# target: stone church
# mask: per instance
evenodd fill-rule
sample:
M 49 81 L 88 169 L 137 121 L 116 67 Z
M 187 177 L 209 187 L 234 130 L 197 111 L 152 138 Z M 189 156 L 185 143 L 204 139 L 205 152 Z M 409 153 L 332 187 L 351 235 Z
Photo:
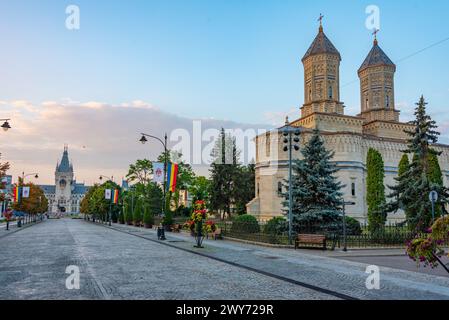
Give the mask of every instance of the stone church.
M 40 186 L 43 190 L 49 204 L 49 209 L 48 213 L 53 214 L 78 214 L 80 211 L 80 203 L 89 189 L 82 183 L 77 183 L 74 174 L 73 166 L 69 159 L 67 146 L 65 145 L 61 161 L 56 165 L 55 176 L 55 185 L 44 185 Z
M 395 102 L 394 79 L 396 67 L 381 48 L 376 37 L 370 51 L 358 71 L 360 82 L 360 113 L 356 115 L 344 115 L 345 106 L 340 97 L 340 82 L 339 71 L 341 56 L 339 52 L 325 34 L 321 22 L 318 34 L 302 59 L 304 70 L 304 105 L 300 108 L 302 117 L 293 121 L 286 121 L 287 125 L 301 127 L 303 131 L 300 141 L 300 148 L 308 140 L 314 127 L 319 129 L 327 148 L 336 152 L 333 160 L 339 169 L 337 177 L 346 186 L 343 190 L 345 201 L 355 202 L 355 206 L 346 206 L 346 213 L 363 223 L 367 223 L 366 184 L 366 158 L 369 147 L 381 152 L 385 165 L 385 186 L 393 185 L 398 172 L 398 165 L 402 155 L 401 150 L 405 149 L 407 136 L 403 130 L 412 128 L 409 124 L 401 122 L 399 118 L 400 111 L 396 109 Z M 284 151 L 283 135 L 277 129 L 255 137 L 256 149 L 256 196 L 247 206 L 248 212 L 263 221 L 282 215 L 282 200 L 281 193 L 285 192 L 283 181 L 288 178 L 288 152 Z M 442 153 L 439 159 L 445 185 L 449 184 L 449 146 L 438 144 L 433 147 Z M 389 222 L 400 222 L 405 218 L 402 212 L 388 215 Z M 293 158 L 302 158 L 300 151 L 293 150 Z M 417 101 L 421 93 L 416 91 Z M 386 194 L 390 193 L 386 188 Z

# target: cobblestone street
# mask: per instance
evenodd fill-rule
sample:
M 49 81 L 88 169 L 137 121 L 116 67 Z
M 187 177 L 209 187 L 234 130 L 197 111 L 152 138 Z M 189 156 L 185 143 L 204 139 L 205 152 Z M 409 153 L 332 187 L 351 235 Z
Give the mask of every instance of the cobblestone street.
M 0 255 L 0 299 L 243 299 L 338 299 L 338 295 L 325 292 L 328 290 L 361 299 L 449 299 L 449 278 L 381 267 L 381 290 L 367 290 L 365 286 L 366 274 L 366 264 L 313 255 L 286 249 L 265 248 L 226 241 L 205 241 L 205 249 L 194 249 L 192 239 L 184 234 L 169 234 L 164 245 L 156 241 L 155 231 L 117 225 L 113 229 L 80 220 L 63 219 L 59 220 L 48 220 L 1 238 Z M 80 268 L 80 290 L 67 290 L 65 268 L 72 265 Z M 191 252 L 196 250 L 210 257 L 200 256 Z M 291 279 L 306 285 L 286 281 L 281 278 Z M 313 286 L 325 289 L 316 291 Z M 247 268 L 257 269 L 261 272 L 252 271 Z

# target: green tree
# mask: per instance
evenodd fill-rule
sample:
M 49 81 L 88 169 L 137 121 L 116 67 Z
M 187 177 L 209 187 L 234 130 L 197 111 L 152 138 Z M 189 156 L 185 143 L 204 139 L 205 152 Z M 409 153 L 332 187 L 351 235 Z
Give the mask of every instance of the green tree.
M 294 160 L 293 164 L 292 187 L 293 201 L 292 205 L 293 219 L 293 225 L 297 230 L 302 224 L 315 225 L 319 225 L 323 227 L 340 223 L 341 219 L 341 209 L 343 202 L 342 194 L 341 190 L 343 186 L 337 179 L 335 175 L 338 169 L 331 161 L 333 157 L 334 153 L 326 149 L 323 141 L 318 130 L 315 129 L 310 139 L 301 152 L 303 156 L 302 160 Z M 288 191 L 284 194 L 286 200 L 284 203 L 285 213 L 288 213 L 289 203 Z M 286 181 L 286 189 L 288 190 L 288 181 Z
M 437 143 L 439 134 L 435 129 L 437 128 L 436 122 L 426 113 L 426 102 L 422 96 L 415 110 L 415 120 L 411 122 L 415 129 L 405 131 L 410 137 L 405 153 L 413 155 L 412 162 L 407 166 L 407 170 L 396 178 L 397 184 L 389 188 L 393 191 L 388 195 L 392 200 L 387 207 L 389 212 L 395 212 L 400 209 L 403 209 L 406 215 L 408 225 L 412 228 L 422 231 L 429 227 L 431 223 L 431 204 L 427 196 L 431 190 L 438 191 L 440 208 L 444 211 L 444 206 L 448 201 L 449 197 L 448 190 L 443 186 L 432 181 L 435 170 L 431 166 L 433 156 L 437 156 L 441 154 L 431 147 L 431 145 Z
M 19 179 L 19 186 L 24 187 L 29 187 L 30 189 L 29 198 L 24 198 L 22 197 L 20 201 L 13 204 L 13 210 L 24 212 L 34 216 L 38 214 L 48 212 L 48 201 L 44 194 L 43 190 L 38 186 L 30 182 L 25 185 L 20 177 Z
M 146 227 L 147 227 L 154 224 L 154 217 L 151 211 L 149 206 L 148 205 L 144 205 L 144 210 L 143 221 Z
M 134 210 L 133 218 L 134 224 L 135 225 L 140 225 L 141 221 L 142 223 L 143 213 L 143 202 L 141 198 L 139 197 L 137 200 Z
M 152 163 L 150 160 L 144 159 L 142 160 L 137 160 L 135 164 L 131 164 L 129 168 L 128 173 L 126 176 L 129 182 L 135 182 L 145 184 L 149 182 L 150 180 L 151 175 L 153 172 L 153 168 Z
M 211 178 L 211 183 L 209 191 L 210 200 L 210 209 L 222 213 L 222 217 L 231 215 L 231 209 L 234 203 L 235 199 L 234 200 L 236 190 L 235 186 L 239 170 L 239 151 L 237 150 L 235 138 L 228 134 L 222 129 L 213 149 L 211 154 L 213 161 L 210 168 Z
M 209 197 L 209 193 L 211 182 L 210 180 L 203 176 L 198 176 L 194 178 L 193 182 L 188 191 L 192 195 L 193 201 L 194 202 L 198 200 L 202 200 L 206 201 L 206 207 L 208 207 Z
M 367 165 L 367 178 L 366 182 L 367 188 L 368 222 L 369 231 L 373 232 L 378 230 L 384 226 L 388 215 L 385 213 L 384 208 L 386 202 L 385 197 L 384 179 L 385 175 L 384 170 L 384 163 L 380 152 L 372 148 L 368 150 L 366 165 Z
M 255 192 L 255 163 L 251 163 L 246 166 L 240 166 L 237 171 L 236 176 L 234 187 L 234 191 L 235 207 L 238 214 L 246 214 L 247 210 L 246 205 L 254 198 Z

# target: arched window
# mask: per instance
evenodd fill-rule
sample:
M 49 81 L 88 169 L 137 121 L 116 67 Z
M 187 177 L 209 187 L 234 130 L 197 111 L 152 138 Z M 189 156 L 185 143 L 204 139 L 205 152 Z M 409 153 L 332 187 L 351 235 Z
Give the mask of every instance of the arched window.
M 369 109 L 369 100 L 367 97 L 365 103 L 365 108 L 366 110 Z
M 332 85 L 329 85 L 328 94 L 329 92 L 329 99 L 333 99 L 333 90 Z
M 279 181 L 278 184 L 278 191 L 277 189 L 278 196 L 282 196 L 283 190 L 283 185 L 281 181 Z
M 385 99 L 385 104 L 387 108 L 389 108 L 390 102 L 390 98 L 388 94 L 386 94 Z

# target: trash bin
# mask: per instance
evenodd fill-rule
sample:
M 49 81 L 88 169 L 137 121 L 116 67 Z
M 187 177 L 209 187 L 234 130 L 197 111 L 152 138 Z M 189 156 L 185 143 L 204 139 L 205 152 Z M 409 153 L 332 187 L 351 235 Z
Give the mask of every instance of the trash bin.
M 157 229 L 157 234 L 158 240 L 166 240 L 165 235 L 165 230 L 163 226 L 159 226 Z

